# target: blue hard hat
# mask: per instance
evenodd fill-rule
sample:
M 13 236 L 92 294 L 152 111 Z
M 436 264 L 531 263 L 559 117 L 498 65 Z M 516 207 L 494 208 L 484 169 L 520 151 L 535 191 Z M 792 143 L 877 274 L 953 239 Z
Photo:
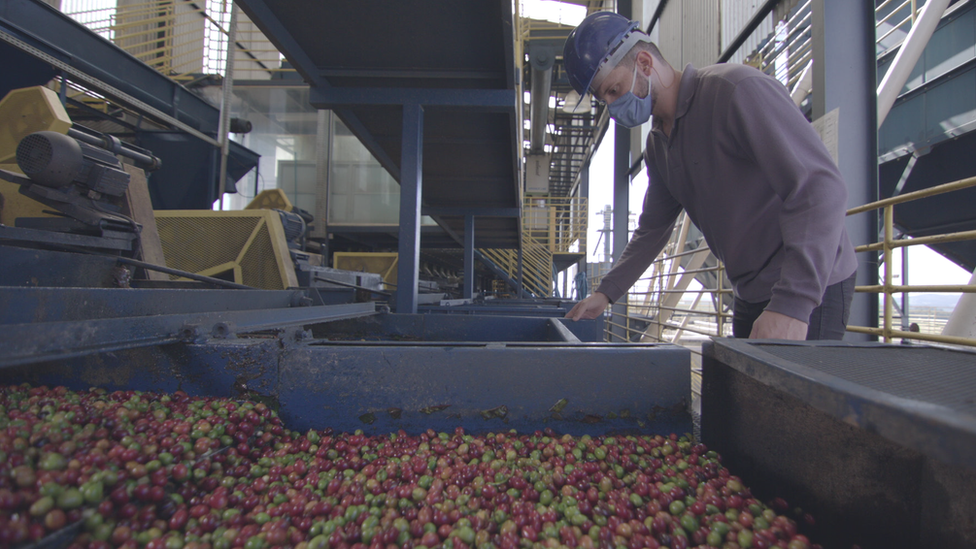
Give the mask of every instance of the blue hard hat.
M 639 22 L 630 20 L 614 12 L 600 11 L 587 16 L 569 35 L 564 46 L 563 61 L 570 82 L 574 89 L 582 96 L 591 91 L 590 87 L 600 67 L 623 43 L 625 38 L 639 26 Z

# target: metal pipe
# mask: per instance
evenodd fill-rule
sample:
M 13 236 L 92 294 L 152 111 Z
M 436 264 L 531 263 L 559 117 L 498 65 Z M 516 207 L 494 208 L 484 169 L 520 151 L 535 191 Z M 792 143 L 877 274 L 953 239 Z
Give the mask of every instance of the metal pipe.
M 544 152 L 546 129 L 548 121 L 548 112 L 551 89 L 552 73 L 555 55 L 549 48 L 543 47 L 530 48 L 530 61 L 531 69 L 530 84 L 531 88 L 530 103 L 530 154 L 539 154 Z
M 123 257 L 118 257 L 117 261 L 121 263 L 181 277 L 234 289 L 255 289 L 252 287 L 239 284 L 221 279 L 170 268 Z
M 970 284 L 968 285 L 893 285 L 890 287 L 894 293 L 902 292 L 921 293 L 937 293 L 941 292 L 950 293 L 976 293 L 976 285 Z M 855 292 L 862 293 L 876 293 L 884 291 L 884 286 L 878 285 L 860 285 L 855 287 Z
M 67 135 L 77 140 L 102 148 L 115 154 L 129 158 L 136 161 L 140 167 L 150 171 L 156 170 L 161 167 L 161 160 L 146 151 L 139 151 L 134 149 L 129 145 L 124 143 L 112 136 L 104 134 L 94 135 L 73 127 L 68 129 Z
M 918 199 L 963 189 L 976 186 L 976 176 L 967 178 L 920 190 L 873 202 L 856 207 L 848 209 L 847 214 L 848 216 L 873 210 Z
M 934 33 L 951 0 L 929 0 L 925 4 L 878 88 L 878 128 L 880 128 L 909 77 L 931 37 Z
M 972 230 L 953 233 L 922 237 L 918 237 L 908 240 L 903 240 L 895 241 L 890 244 L 892 248 L 926 244 L 939 244 L 949 242 L 955 242 L 969 240 L 976 240 L 976 230 Z M 855 252 L 859 253 L 867 251 L 873 251 L 882 249 L 883 243 L 879 242 L 872 244 L 859 246 L 855 247 Z
M 218 185 L 218 197 L 221 211 L 224 204 L 223 197 L 226 187 L 227 165 L 229 153 L 229 144 L 230 136 L 229 132 L 231 103 L 233 87 L 233 75 L 236 50 L 235 51 L 237 20 L 237 12 L 236 3 L 231 2 L 231 10 L 228 33 L 228 43 L 226 53 L 226 62 L 222 90 L 222 98 L 219 115 L 219 132 L 218 137 L 221 144 L 221 152 Z

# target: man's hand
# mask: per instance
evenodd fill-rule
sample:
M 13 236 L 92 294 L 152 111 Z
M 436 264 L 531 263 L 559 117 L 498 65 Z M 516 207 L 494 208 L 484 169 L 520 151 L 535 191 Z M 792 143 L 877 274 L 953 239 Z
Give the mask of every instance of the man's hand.
M 609 298 L 604 294 L 600 292 L 594 292 L 593 294 L 578 303 L 566 314 L 565 318 L 571 318 L 574 322 L 583 319 L 594 319 L 604 312 L 609 303 Z
M 772 339 L 805 340 L 807 336 L 808 328 L 808 324 L 796 319 L 783 314 L 766 310 L 754 322 L 749 338 L 752 339 Z

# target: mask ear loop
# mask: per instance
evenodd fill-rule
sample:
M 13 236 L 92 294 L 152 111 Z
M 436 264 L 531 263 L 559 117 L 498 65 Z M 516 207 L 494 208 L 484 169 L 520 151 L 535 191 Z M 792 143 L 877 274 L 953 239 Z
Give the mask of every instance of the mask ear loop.
M 652 67 L 652 73 L 656 74 L 657 78 L 661 85 L 665 89 L 670 89 L 674 84 L 676 79 L 673 70 L 669 84 L 665 84 L 659 73 L 656 69 L 656 62 Z

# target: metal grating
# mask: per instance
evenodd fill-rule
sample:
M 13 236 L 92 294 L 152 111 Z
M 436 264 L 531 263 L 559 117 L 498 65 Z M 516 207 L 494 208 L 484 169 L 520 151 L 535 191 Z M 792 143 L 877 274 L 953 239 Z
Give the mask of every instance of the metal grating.
M 960 413 L 976 416 L 976 353 L 918 346 L 864 347 L 811 347 L 776 345 L 760 345 L 762 350 L 779 358 L 817 370 L 860 385 L 898 397 L 939 405 Z
M 166 261 L 169 267 L 194 273 L 199 272 L 227 263 L 235 262 L 261 217 L 242 217 L 227 219 L 214 217 L 161 215 L 157 212 L 156 221 Z
M 274 290 L 297 286 L 293 268 L 278 213 L 270 210 L 252 210 L 217 212 L 206 210 L 163 210 L 155 212 L 156 220 L 167 266 L 189 272 L 224 278 L 231 274 L 234 281 L 251 287 Z
M 260 227 L 250 245 L 243 253 L 240 259 L 240 264 L 244 284 L 250 286 L 258 288 L 287 288 L 288 284 L 281 277 L 275 252 L 272 243 L 272 238 L 265 222 Z

